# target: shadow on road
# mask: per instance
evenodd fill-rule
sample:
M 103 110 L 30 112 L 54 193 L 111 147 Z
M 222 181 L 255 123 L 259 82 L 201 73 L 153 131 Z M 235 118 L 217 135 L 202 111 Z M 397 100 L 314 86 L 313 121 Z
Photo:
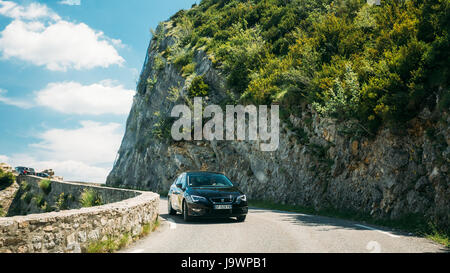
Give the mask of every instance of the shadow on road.
M 198 217 L 200 218 L 194 218 L 188 222 L 183 221 L 183 216 L 180 214 L 174 215 L 164 214 L 160 214 L 160 217 L 164 218 L 166 220 L 172 219 L 176 224 L 181 224 L 181 225 L 185 224 L 192 225 L 203 225 L 224 224 L 233 224 L 240 223 L 234 218 L 204 218 Z
M 322 216 L 311 215 L 299 213 L 291 212 L 287 212 L 276 210 L 260 209 L 256 208 L 252 208 L 251 213 L 264 213 L 269 212 L 278 214 L 282 217 L 282 221 L 288 222 L 292 224 L 304 226 L 318 227 L 320 231 L 327 231 L 347 229 L 348 230 L 362 230 L 366 231 L 370 229 L 359 226 L 357 225 L 362 225 L 379 230 L 379 231 L 388 232 L 394 235 L 399 236 L 417 236 L 412 234 L 383 227 L 378 226 L 370 225 L 349 220 L 345 220 L 341 219 Z

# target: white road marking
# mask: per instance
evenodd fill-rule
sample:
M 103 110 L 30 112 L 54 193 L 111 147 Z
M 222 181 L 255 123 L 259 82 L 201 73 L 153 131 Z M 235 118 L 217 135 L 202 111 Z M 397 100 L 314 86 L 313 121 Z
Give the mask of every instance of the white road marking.
M 395 235 L 388 232 L 377 229 L 363 225 L 357 224 L 354 225 L 356 226 L 367 229 L 377 231 L 384 234 L 394 238 L 399 238 L 400 236 Z
M 144 252 L 144 249 L 137 249 L 130 252 L 131 253 L 140 253 Z
M 370 253 L 381 253 L 381 246 L 378 242 L 374 241 L 371 241 L 367 244 L 366 249 L 370 251 Z
M 169 227 L 171 230 L 176 229 L 176 225 L 177 226 L 175 222 L 172 218 L 168 218 L 167 220 L 169 223 Z

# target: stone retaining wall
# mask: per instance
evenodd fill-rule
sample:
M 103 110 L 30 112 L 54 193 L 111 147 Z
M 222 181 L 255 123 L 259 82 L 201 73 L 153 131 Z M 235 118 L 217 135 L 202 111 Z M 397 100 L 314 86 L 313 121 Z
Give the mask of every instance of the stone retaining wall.
M 134 197 L 140 194 L 132 190 L 118 190 L 114 188 L 105 187 L 98 185 L 86 183 L 63 182 L 51 180 L 50 192 L 44 192 L 39 186 L 39 182 L 44 179 L 34 176 L 18 176 L 17 183 L 21 186 L 14 199 L 8 211 L 7 216 L 13 216 L 24 215 L 71 209 L 78 209 L 82 207 L 80 202 L 81 194 L 87 189 L 92 189 L 100 198 L 103 204 L 113 203 Z M 40 204 L 36 201 L 37 198 L 41 199 Z
M 74 253 L 85 252 L 91 242 L 105 239 L 109 236 L 118 237 L 126 233 L 135 236 L 141 233 L 144 225 L 156 221 L 158 216 L 159 200 L 159 195 L 155 193 L 110 188 L 52 181 L 52 192 L 57 193 L 57 189 L 81 190 L 87 187 L 91 187 L 100 192 L 109 200 L 117 200 L 123 197 L 121 201 L 95 207 L 67 210 L 55 212 L 0 218 L 0 253 L 65 252 Z M 33 182 L 39 181 L 32 177 L 26 179 Z

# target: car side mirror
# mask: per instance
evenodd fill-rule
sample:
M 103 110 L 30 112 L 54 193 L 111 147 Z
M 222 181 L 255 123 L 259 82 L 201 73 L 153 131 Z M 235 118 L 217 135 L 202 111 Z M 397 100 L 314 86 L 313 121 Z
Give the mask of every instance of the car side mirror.
M 182 188 L 182 184 L 176 184 L 177 188 L 183 189 Z

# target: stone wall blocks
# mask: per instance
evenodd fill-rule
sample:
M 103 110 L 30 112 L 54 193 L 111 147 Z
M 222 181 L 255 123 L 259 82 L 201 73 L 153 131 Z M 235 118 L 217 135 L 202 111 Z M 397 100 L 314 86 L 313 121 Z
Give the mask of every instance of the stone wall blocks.
M 105 239 L 109 236 L 120 236 L 125 231 L 130 232 L 134 235 L 138 235 L 142 229 L 142 223 L 152 221 L 159 207 L 159 195 L 153 193 L 136 191 L 132 193 L 134 197 L 126 201 L 121 201 L 101 206 L 88 208 L 69 210 L 57 212 L 0 218 L 0 253 L 37 252 L 48 252 L 57 253 L 61 252 L 78 253 L 86 251 L 91 242 L 101 239 Z M 126 194 L 118 192 L 117 196 L 126 197 L 131 195 L 129 190 Z M 125 190 L 113 189 L 120 192 Z M 54 186 L 53 190 L 59 188 Z

